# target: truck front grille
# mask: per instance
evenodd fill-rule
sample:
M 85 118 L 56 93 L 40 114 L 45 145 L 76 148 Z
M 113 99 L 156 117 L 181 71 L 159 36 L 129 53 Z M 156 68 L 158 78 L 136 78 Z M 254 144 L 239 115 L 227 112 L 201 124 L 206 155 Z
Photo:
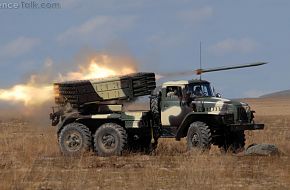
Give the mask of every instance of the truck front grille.
M 248 115 L 245 108 L 243 107 L 238 107 L 237 110 L 237 120 L 243 122 L 248 122 Z

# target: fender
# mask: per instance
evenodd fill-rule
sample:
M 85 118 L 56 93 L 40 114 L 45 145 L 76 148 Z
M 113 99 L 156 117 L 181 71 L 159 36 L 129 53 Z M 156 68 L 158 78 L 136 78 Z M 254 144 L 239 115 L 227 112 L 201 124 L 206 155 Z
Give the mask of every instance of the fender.
M 180 140 L 180 138 L 184 137 L 187 135 L 187 131 L 189 127 L 189 126 L 192 122 L 199 121 L 203 122 L 211 126 L 212 123 L 218 124 L 222 122 L 220 120 L 222 117 L 222 115 L 212 114 L 208 112 L 191 112 L 186 115 L 181 123 L 177 129 L 176 136 L 176 140 Z
M 114 113 L 110 114 L 105 114 L 87 115 L 83 115 L 78 112 L 72 112 L 67 114 L 66 114 L 63 120 L 61 120 L 57 126 L 58 127 L 57 134 L 59 134 L 61 130 L 62 130 L 64 126 L 68 124 L 79 120 L 88 119 L 120 119 L 122 115 Z
M 79 114 L 79 112 L 72 112 L 70 113 L 66 113 L 64 119 L 60 119 L 62 120 L 57 124 L 57 134 L 61 133 L 60 132 L 66 124 L 74 122 L 76 120 L 87 118 L 91 118 L 90 117 Z

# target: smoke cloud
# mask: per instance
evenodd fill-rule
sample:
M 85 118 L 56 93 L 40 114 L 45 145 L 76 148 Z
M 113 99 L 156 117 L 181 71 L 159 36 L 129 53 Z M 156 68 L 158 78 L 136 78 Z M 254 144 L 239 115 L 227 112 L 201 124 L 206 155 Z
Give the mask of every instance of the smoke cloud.
M 124 54 L 121 55 L 116 53 L 112 54 L 102 52 L 98 52 L 92 51 L 81 52 L 75 56 L 72 62 L 60 63 L 56 63 L 51 59 L 49 58 L 44 61 L 43 66 L 39 71 L 28 75 L 25 83 L 17 84 L 5 89 L 0 89 L 0 102 L 1 112 L 0 110 L 1 117 L 21 117 L 31 119 L 37 121 L 48 121 L 48 117 L 50 109 L 54 104 L 53 82 L 60 82 L 70 80 L 80 80 L 96 78 L 100 78 L 112 76 L 128 74 L 137 72 L 138 68 L 137 61 L 131 56 Z

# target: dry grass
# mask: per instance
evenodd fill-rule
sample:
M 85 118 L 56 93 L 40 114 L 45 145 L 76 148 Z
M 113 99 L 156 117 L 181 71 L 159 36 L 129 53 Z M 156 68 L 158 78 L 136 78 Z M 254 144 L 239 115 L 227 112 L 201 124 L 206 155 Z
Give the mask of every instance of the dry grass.
M 267 143 L 276 144 L 285 155 L 270 157 L 249 157 L 229 155 L 222 155 L 215 147 L 208 153 L 202 154 L 195 152 L 187 152 L 185 142 L 177 142 L 172 139 L 162 139 L 155 154 L 150 156 L 137 154 L 130 154 L 120 157 L 101 158 L 96 156 L 92 153 L 79 158 L 73 158 L 63 157 L 59 152 L 54 128 L 48 127 L 38 127 L 30 123 L 19 120 L 5 120 L 0 122 L 0 177 L 1 189 L 244 189 L 289 189 L 290 185 L 290 133 L 289 129 L 290 119 L 290 112 L 283 115 L 258 115 L 257 120 L 266 124 L 266 129 L 262 131 L 247 132 L 247 144 L 256 143 Z M 252 103 L 254 108 L 260 109 L 258 104 Z

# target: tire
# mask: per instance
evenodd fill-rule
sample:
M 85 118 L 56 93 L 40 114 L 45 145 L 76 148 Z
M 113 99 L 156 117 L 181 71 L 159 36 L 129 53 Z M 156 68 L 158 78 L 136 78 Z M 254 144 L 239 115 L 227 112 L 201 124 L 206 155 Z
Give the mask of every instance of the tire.
M 244 131 L 238 131 L 236 132 L 230 132 L 225 138 L 223 144 L 219 146 L 222 153 L 228 153 L 226 152 L 234 153 L 238 153 L 244 151 L 245 147 L 245 140 L 246 142 Z
M 160 115 L 159 97 L 157 96 L 152 96 L 150 99 L 150 109 L 152 113 L 153 117 L 153 124 L 157 126 L 160 126 L 161 123 L 160 118 L 161 118 Z
M 160 112 L 159 109 L 159 98 L 157 97 L 152 97 L 151 100 L 150 105 L 152 113 L 157 114 L 161 113 Z
M 199 149 L 203 151 L 208 150 L 210 149 L 211 145 L 212 138 L 210 128 L 205 123 L 196 121 L 198 122 L 193 122 L 190 126 L 187 133 L 187 142 L 188 150 L 191 150 L 195 148 Z
M 92 136 L 90 130 L 84 125 L 80 123 L 71 123 L 67 125 L 61 130 L 59 137 L 59 144 L 61 152 L 65 155 L 70 156 L 80 155 L 84 153 L 85 152 L 89 151 L 92 146 Z
M 106 123 L 102 125 L 96 130 L 94 137 L 94 145 L 97 155 L 105 157 L 109 156 L 120 155 L 121 155 L 127 144 L 127 135 L 126 130 L 119 125 L 114 123 Z

